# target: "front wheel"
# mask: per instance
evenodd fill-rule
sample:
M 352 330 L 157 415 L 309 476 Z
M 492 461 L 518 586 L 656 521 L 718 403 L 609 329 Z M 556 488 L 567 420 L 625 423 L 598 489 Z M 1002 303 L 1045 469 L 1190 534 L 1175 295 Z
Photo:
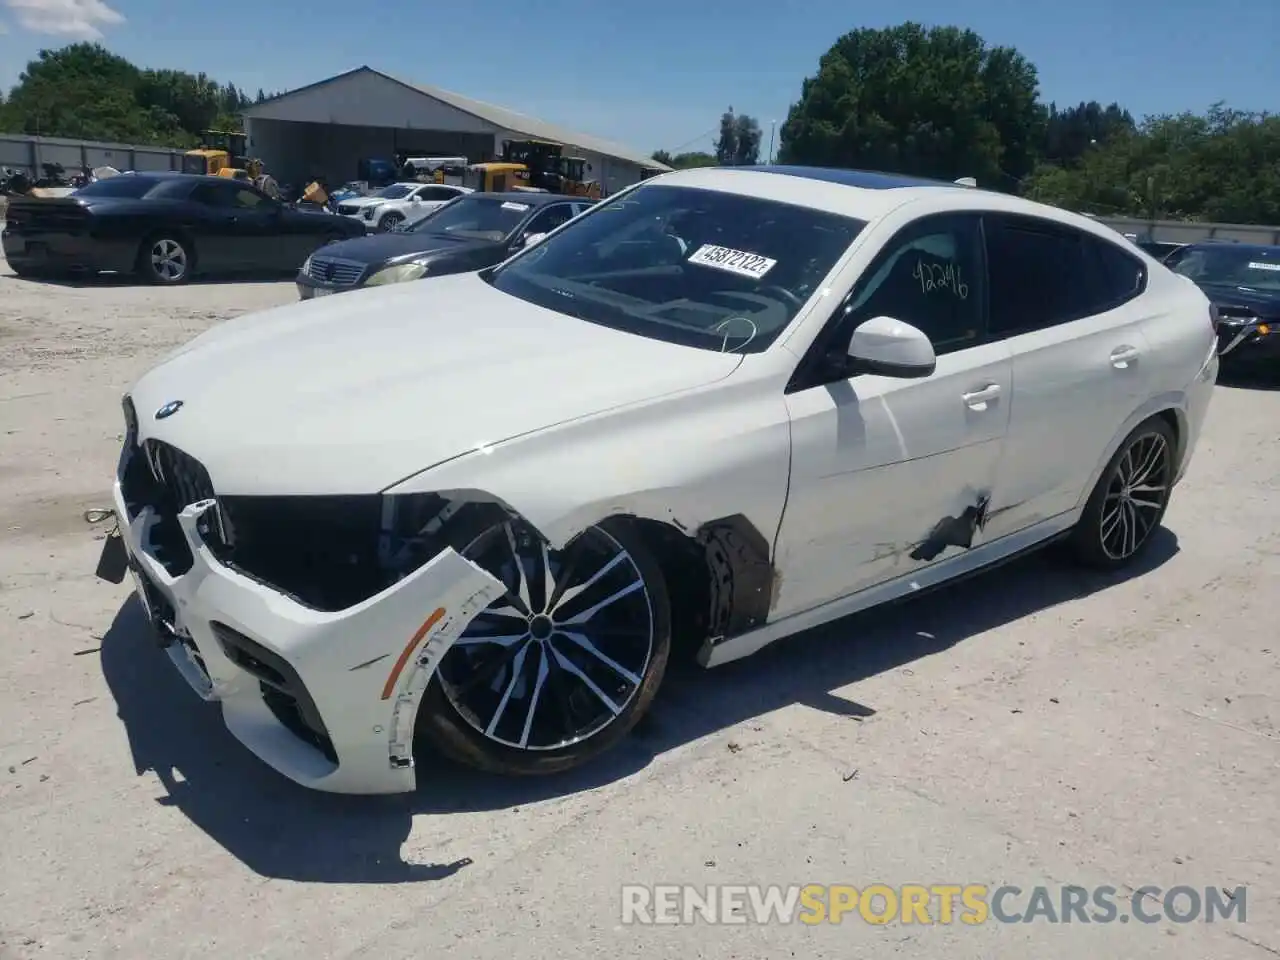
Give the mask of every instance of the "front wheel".
M 381 218 L 379 225 L 380 230 L 384 232 L 392 232 L 399 228 L 405 219 L 404 215 L 394 212 L 389 212 Z
M 1088 565 L 1104 569 L 1117 569 L 1130 563 L 1144 552 L 1166 511 L 1176 468 L 1175 454 L 1176 438 L 1173 430 L 1163 418 L 1155 417 L 1141 424 L 1127 436 L 1102 473 L 1070 538 L 1070 544 L 1077 558 Z
M 642 542 L 623 524 L 589 527 L 562 551 L 552 550 L 522 521 L 511 519 L 492 524 L 461 549 L 461 554 L 503 582 L 509 592 L 477 616 L 442 659 L 419 714 L 418 733 L 452 758 L 476 768 L 504 774 L 550 774 L 579 766 L 620 741 L 643 715 L 656 693 L 669 659 L 671 635 L 670 603 L 662 573 Z
M 173 235 L 163 234 L 151 237 L 143 242 L 138 252 L 137 271 L 147 282 L 158 285 L 178 285 L 189 281 L 194 260 L 194 252 L 188 241 Z

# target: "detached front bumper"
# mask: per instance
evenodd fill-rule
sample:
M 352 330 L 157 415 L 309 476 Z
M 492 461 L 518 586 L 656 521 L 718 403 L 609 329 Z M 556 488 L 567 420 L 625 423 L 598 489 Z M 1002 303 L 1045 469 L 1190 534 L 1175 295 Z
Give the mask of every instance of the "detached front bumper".
M 218 562 L 199 532 L 200 517 L 216 503 L 210 499 L 186 506 L 178 519 L 194 561 L 187 573 L 170 577 L 153 548 L 151 532 L 159 519 L 150 506 L 130 517 L 119 481 L 112 493 L 139 598 L 158 631 L 172 663 L 203 698 L 219 702 L 229 731 L 264 762 L 303 786 L 339 793 L 366 794 L 406 792 L 417 788 L 411 747 L 418 704 L 441 658 L 473 617 L 505 592 L 500 582 L 449 548 L 391 587 L 353 607 L 334 613 L 316 611 Z

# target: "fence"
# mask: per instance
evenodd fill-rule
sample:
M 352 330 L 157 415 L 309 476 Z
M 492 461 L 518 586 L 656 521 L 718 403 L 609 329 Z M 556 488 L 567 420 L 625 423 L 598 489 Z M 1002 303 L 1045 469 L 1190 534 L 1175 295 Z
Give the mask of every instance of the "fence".
M 43 175 L 41 164 L 56 163 L 62 164 L 68 174 L 77 173 L 87 167 L 111 166 L 121 170 L 180 170 L 183 150 L 157 146 L 146 146 L 0 133 L 0 167 L 25 170 L 28 175 L 37 178 Z
M 1120 232 L 1159 241 L 1184 243 L 1212 239 L 1271 245 L 1280 243 L 1280 226 L 1161 220 L 1106 216 L 1096 216 L 1096 220 Z

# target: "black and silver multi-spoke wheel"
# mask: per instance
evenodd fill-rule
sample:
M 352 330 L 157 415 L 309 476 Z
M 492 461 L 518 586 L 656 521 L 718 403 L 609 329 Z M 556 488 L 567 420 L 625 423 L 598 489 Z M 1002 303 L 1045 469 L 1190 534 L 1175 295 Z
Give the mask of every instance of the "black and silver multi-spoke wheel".
M 461 554 L 502 581 L 508 592 L 476 617 L 442 660 L 420 714 L 419 731 L 452 757 L 479 768 L 505 773 L 551 773 L 577 766 L 608 748 L 627 733 L 650 704 L 664 672 L 670 649 L 670 605 L 662 574 L 644 546 L 625 525 L 589 527 L 562 551 L 551 550 L 533 530 L 519 520 L 506 520 L 490 526 L 460 549 Z
M 1102 474 L 1072 535 L 1072 544 L 1078 557 L 1091 565 L 1106 568 L 1117 568 L 1130 562 L 1144 551 L 1162 520 L 1167 507 L 1176 468 L 1176 436 L 1163 418 L 1154 418 L 1138 426 L 1122 443 Z

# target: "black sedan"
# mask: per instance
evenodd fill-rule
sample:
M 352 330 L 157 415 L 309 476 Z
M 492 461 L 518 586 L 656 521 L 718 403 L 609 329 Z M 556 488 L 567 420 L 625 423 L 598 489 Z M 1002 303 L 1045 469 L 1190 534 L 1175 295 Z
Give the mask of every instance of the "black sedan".
M 1164 262 L 1170 268 L 1194 281 L 1216 306 L 1218 317 L 1219 352 L 1223 365 L 1260 367 L 1280 374 L 1280 246 L 1208 241 L 1188 245 L 1170 255 Z
M 61 198 L 12 198 L 8 206 L 6 227 L 0 238 L 8 265 L 21 276 L 108 271 L 133 274 L 146 281 L 163 285 L 183 284 L 193 276 L 255 272 L 291 273 L 315 250 L 331 241 L 365 234 L 363 225 L 349 218 L 326 213 L 297 211 L 269 197 L 251 185 L 225 178 L 169 173 L 132 173 L 97 181 Z
M 584 198 L 546 193 L 524 192 L 485 193 L 477 192 L 453 200 L 412 224 L 397 231 L 329 245 L 307 259 L 295 279 L 300 297 L 304 300 L 323 295 L 434 276 L 475 271 L 497 263 L 560 226 L 595 203 Z

